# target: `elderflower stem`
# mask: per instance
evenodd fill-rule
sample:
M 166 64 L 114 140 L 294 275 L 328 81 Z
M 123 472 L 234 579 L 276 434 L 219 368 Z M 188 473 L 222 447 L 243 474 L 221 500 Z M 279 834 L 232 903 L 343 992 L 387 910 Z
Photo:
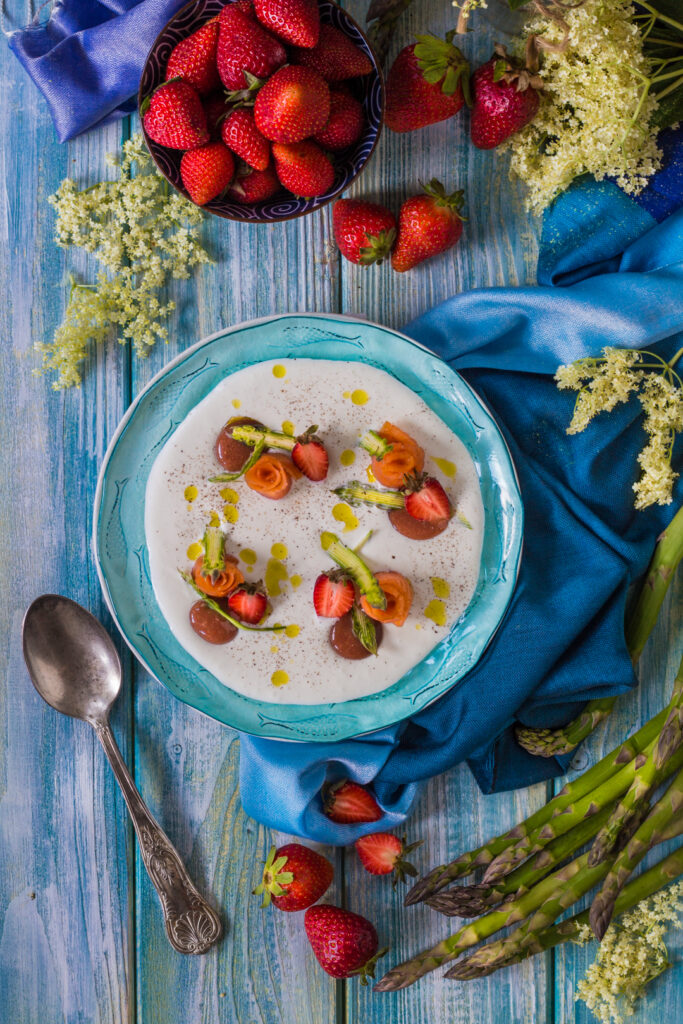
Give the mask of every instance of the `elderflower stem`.
M 683 32 L 683 24 L 682 24 L 663 14 L 643 0 L 638 0 L 640 6 L 650 13 L 656 22 L 658 20 L 670 25 L 678 30 Z

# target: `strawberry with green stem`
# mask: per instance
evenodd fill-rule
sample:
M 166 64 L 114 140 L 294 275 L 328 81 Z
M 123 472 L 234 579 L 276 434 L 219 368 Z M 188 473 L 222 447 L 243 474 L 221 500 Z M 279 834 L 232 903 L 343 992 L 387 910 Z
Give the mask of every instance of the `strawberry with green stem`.
M 374 797 L 367 789 L 358 783 L 346 779 L 326 786 L 322 795 L 324 813 L 332 821 L 342 824 L 356 824 L 373 822 L 379 820 L 382 816 L 382 811 Z
M 255 13 L 260 22 L 279 37 L 296 47 L 312 48 L 318 43 L 320 31 L 320 18 L 317 0 L 254 0 Z
M 389 256 L 396 237 L 396 221 L 394 215 L 386 208 L 378 204 L 363 200 L 340 199 L 333 206 L 333 229 L 335 240 L 343 256 L 351 262 L 364 266 L 382 262 Z
M 295 195 L 305 198 L 313 198 L 329 192 L 334 183 L 335 172 L 333 164 L 323 150 L 314 142 L 306 140 L 301 142 L 292 144 L 274 143 L 272 149 L 277 177 L 282 185 Z
M 369 57 L 340 29 L 328 24 L 321 24 L 318 43 L 312 48 L 300 48 L 292 51 L 292 62 L 308 67 L 316 71 L 329 82 L 336 82 L 366 75 L 372 70 L 373 64 Z
M 363 985 L 368 985 L 368 978 L 373 978 L 376 962 L 389 950 L 385 949 L 378 952 L 379 943 L 376 929 L 368 920 L 350 911 L 330 905 L 318 905 L 307 908 L 304 920 L 306 933 L 316 958 L 324 970 L 334 978 L 348 978 L 357 975 Z
M 166 79 L 181 78 L 196 89 L 201 96 L 207 95 L 222 86 L 216 63 L 219 28 L 218 18 L 214 18 L 175 46 L 168 60 L 166 72 Z
M 314 586 L 313 601 L 315 612 L 318 617 L 339 618 L 351 610 L 355 599 L 355 590 L 352 582 L 345 570 L 339 569 L 321 573 L 317 578 Z
M 417 42 L 406 47 L 400 52 L 390 70 L 386 85 L 386 103 L 385 122 L 395 133 L 412 131 L 454 116 L 469 99 L 469 65 L 460 50 L 451 43 L 456 31 L 451 30 L 443 40 L 429 34 L 418 36 Z
M 192 86 L 180 79 L 172 79 L 162 84 L 149 96 L 144 99 L 140 107 L 140 112 L 144 129 L 149 138 L 160 145 L 175 149 L 190 150 L 205 145 L 210 139 L 205 112 L 198 94 Z
M 288 65 L 275 72 L 258 91 L 254 106 L 254 116 L 259 132 L 269 140 L 280 143 L 291 144 L 303 141 L 323 129 L 329 119 L 331 107 L 330 90 L 328 84 L 317 72 L 305 67 Z
M 434 178 L 430 183 L 423 187 L 423 194 L 411 197 L 404 202 L 399 213 L 398 237 L 392 256 L 392 268 L 399 272 L 408 271 L 420 263 L 453 247 L 462 235 L 463 218 L 460 212 L 465 197 L 462 190 L 447 194 L 442 184 Z
M 247 72 L 259 78 L 267 78 L 287 61 L 287 54 L 282 42 L 263 28 L 240 4 L 228 3 L 221 12 L 219 19 L 219 33 L 217 51 L 217 68 L 222 81 L 228 90 L 242 90 L 248 86 Z
M 363 836 L 356 840 L 355 847 L 363 866 L 370 874 L 377 875 L 393 874 L 392 888 L 397 888 L 398 882 L 407 882 L 409 877 L 415 877 L 418 873 L 417 869 L 405 859 L 406 855 L 423 844 L 423 839 L 406 846 L 406 838 L 401 839 L 393 834 L 385 832 L 380 832 Z
M 268 603 L 262 580 L 256 582 L 246 582 L 242 584 L 229 595 L 227 600 L 230 610 L 243 622 L 251 624 L 258 624 L 264 619 L 268 610 Z
M 233 180 L 235 168 L 234 158 L 230 150 L 221 142 L 216 141 L 184 153 L 180 163 L 180 172 L 182 181 L 193 202 L 201 207 L 224 192 Z
M 273 844 L 265 863 L 261 882 L 252 891 L 254 895 L 263 895 L 262 908 L 272 904 L 282 911 L 293 912 L 305 909 L 318 901 L 328 889 L 333 877 L 333 867 L 329 860 L 310 848 L 298 843 L 289 843 L 277 849 Z
M 494 149 L 533 120 L 540 106 L 539 90 L 543 87 L 543 80 L 510 58 L 502 45 L 496 45 L 494 56 L 474 72 L 471 79 L 471 88 L 473 99 L 470 122 L 470 133 L 472 142 L 478 149 Z

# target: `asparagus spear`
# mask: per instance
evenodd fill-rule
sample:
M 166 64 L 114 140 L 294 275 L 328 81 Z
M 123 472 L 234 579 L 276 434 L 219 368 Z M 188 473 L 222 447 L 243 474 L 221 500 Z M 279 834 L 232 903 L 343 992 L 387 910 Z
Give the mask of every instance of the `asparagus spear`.
M 426 901 L 430 907 L 447 916 L 474 917 L 511 896 L 519 897 L 568 857 L 580 849 L 600 828 L 608 819 L 611 809 L 609 804 L 594 816 L 587 818 L 567 833 L 558 837 L 545 848 L 502 879 L 494 886 L 483 885 L 461 886 L 429 896 Z
M 577 940 L 583 927 L 589 923 L 590 910 L 586 909 L 571 918 L 535 933 L 530 933 L 527 922 L 505 938 L 483 946 L 468 957 L 461 960 L 450 969 L 446 977 L 464 980 L 486 976 L 503 967 L 509 966 L 565 942 Z M 628 910 L 683 874 L 683 845 L 655 865 L 627 884 L 620 893 L 614 904 L 614 916 L 618 915 Z
M 590 909 L 590 923 L 597 938 L 602 939 L 613 915 L 617 897 L 634 869 L 652 847 L 665 839 L 673 838 L 683 833 L 683 770 L 676 777 L 656 804 L 627 844 L 614 861 L 600 891 L 595 898 Z
M 637 600 L 628 617 L 625 629 L 627 645 L 633 665 L 636 664 L 655 623 L 668 588 L 683 554 L 683 508 L 682 506 L 660 536 Z M 515 731 L 517 740 L 524 749 L 533 754 L 545 757 L 568 753 L 584 740 L 611 711 L 616 698 L 608 697 L 588 702 L 580 715 L 566 726 L 559 729 L 535 729 L 519 725 Z
M 466 876 L 479 867 L 487 866 L 500 854 L 537 827 L 544 824 L 579 799 L 598 787 L 622 768 L 656 738 L 665 721 L 667 712 L 663 710 L 623 743 L 608 754 L 586 772 L 566 784 L 556 796 L 531 816 L 506 833 L 473 850 L 463 854 L 447 865 L 441 865 L 435 868 L 412 888 L 405 898 L 405 905 L 412 905 L 441 890 L 458 878 Z
M 520 725 L 515 726 L 515 738 L 522 748 L 535 756 L 548 757 L 569 753 L 585 739 L 611 713 L 617 697 L 612 696 L 589 701 L 578 716 L 565 726 L 557 729 L 545 728 L 536 728 Z
M 682 659 L 674 682 L 672 695 L 669 705 L 670 711 L 666 721 L 660 733 L 653 755 L 656 766 L 661 766 L 671 753 L 680 743 L 683 736 L 683 661 Z
M 547 903 L 549 907 L 558 905 L 557 916 L 602 879 L 607 872 L 609 864 L 604 862 L 590 869 L 587 864 L 587 854 L 584 854 L 543 880 L 522 896 L 464 926 L 451 936 L 429 949 L 391 969 L 375 986 L 375 991 L 394 991 L 408 986 L 428 972 L 454 959 L 462 952 L 503 928 L 522 920 L 537 911 Z
M 544 847 L 557 836 L 568 832 L 570 828 L 585 817 L 592 816 L 608 803 L 612 802 L 628 790 L 638 771 L 635 758 L 604 783 L 566 808 L 561 815 L 556 815 L 549 821 L 527 833 L 516 845 L 508 848 L 489 864 L 483 879 L 485 883 L 492 884 L 514 869 L 524 859 Z M 683 766 L 683 749 L 680 748 L 662 768 L 660 781 L 668 777 Z M 654 745 L 654 741 L 644 752 L 649 756 Z
M 650 792 L 657 787 L 664 777 L 666 765 L 680 747 L 683 736 L 681 729 L 673 727 L 673 722 L 678 720 L 683 702 L 683 658 L 676 677 L 665 724 L 649 756 L 640 753 L 634 760 L 638 770 L 630 787 L 617 805 L 604 826 L 597 834 L 589 855 L 589 864 L 595 864 L 613 850 L 623 829 L 634 816 Z

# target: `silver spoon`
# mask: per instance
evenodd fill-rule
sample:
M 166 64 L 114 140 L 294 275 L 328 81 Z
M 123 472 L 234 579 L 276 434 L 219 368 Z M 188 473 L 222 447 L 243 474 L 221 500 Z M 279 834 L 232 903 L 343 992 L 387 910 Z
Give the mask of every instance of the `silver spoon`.
M 189 877 L 177 852 L 144 803 L 123 760 L 109 725 L 109 712 L 120 691 L 122 675 L 120 661 L 112 640 L 98 620 L 76 602 L 62 596 L 45 594 L 35 600 L 27 610 L 22 627 L 23 653 L 32 682 L 43 699 L 59 712 L 88 722 L 95 730 L 122 790 L 140 845 L 143 862 L 160 898 L 168 937 L 173 947 L 181 953 L 203 954 L 219 939 L 222 929 L 220 918 L 199 894 Z

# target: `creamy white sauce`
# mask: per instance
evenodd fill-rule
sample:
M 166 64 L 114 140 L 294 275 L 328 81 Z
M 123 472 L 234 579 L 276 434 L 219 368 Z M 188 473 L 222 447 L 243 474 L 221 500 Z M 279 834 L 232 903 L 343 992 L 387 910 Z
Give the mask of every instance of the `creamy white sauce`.
M 290 359 L 253 365 L 230 375 L 191 411 L 160 452 L 150 474 L 146 491 L 145 524 L 152 581 L 159 607 L 180 644 L 225 685 L 252 698 L 278 703 L 314 704 L 341 701 L 375 693 L 395 683 L 441 641 L 469 604 L 479 573 L 484 513 L 476 470 L 463 444 L 416 394 L 385 372 L 358 362 Z M 339 499 L 331 490 L 355 478 L 367 482 L 368 455 L 357 446 L 360 436 L 369 428 L 379 429 L 386 419 L 405 430 L 426 450 L 425 470 L 438 477 L 469 529 L 455 516 L 444 533 L 426 542 L 406 539 L 394 530 L 385 511 L 365 507 L 352 509 L 359 525 L 350 531 L 332 516 Z M 269 623 L 297 624 L 299 635 L 240 632 L 231 644 L 210 646 L 193 631 L 187 615 L 197 596 L 181 578 L 177 569 L 190 570 L 189 546 L 199 541 L 213 512 L 219 517 L 226 534 L 226 551 L 237 555 L 246 549 L 257 553 L 254 566 L 239 560 L 247 581 L 265 577 L 273 545 L 286 545 L 287 557 L 279 560 L 287 575 L 279 594 L 270 597 L 273 610 Z M 317 618 L 312 605 L 313 585 L 320 572 L 335 567 L 320 546 L 320 532 L 331 531 L 352 548 L 372 529 L 373 535 L 363 548 L 363 557 L 374 571 L 397 570 L 409 578 L 415 591 L 412 609 L 404 627 L 386 626 L 378 656 L 355 662 L 340 658 L 327 643 L 332 619 Z M 302 477 L 283 500 L 272 501 L 250 490 L 242 479 L 229 484 L 210 483 L 208 478 L 222 470 L 214 455 L 214 440 L 229 417 L 248 416 L 278 430 L 289 420 L 297 434 L 316 423 L 331 458 L 328 479 L 316 484 Z M 446 623 L 438 627 L 424 612 L 437 597 L 433 578 L 445 581 L 450 592 L 444 602 Z M 237 521 L 227 523 L 220 491 L 229 486 L 239 495 Z M 456 478 L 449 478 L 432 459 L 437 458 L 456 464 Z M 355 451 L 355 462 L 347 468 L 340 463 L 342 451 Z M 351 397 L 355 391 L 367 393 L 365 404 L 355 404 Z M 273 685 L 273 673 L 287 673 L 287 683 Z M 185 497 L 187 487 L 197 487 L 197 496 L 190 503 Z M 275 367 L 285 367 L 285 376 L 274 376 Z M 302 578 L 295 588 L 290 578 Z

